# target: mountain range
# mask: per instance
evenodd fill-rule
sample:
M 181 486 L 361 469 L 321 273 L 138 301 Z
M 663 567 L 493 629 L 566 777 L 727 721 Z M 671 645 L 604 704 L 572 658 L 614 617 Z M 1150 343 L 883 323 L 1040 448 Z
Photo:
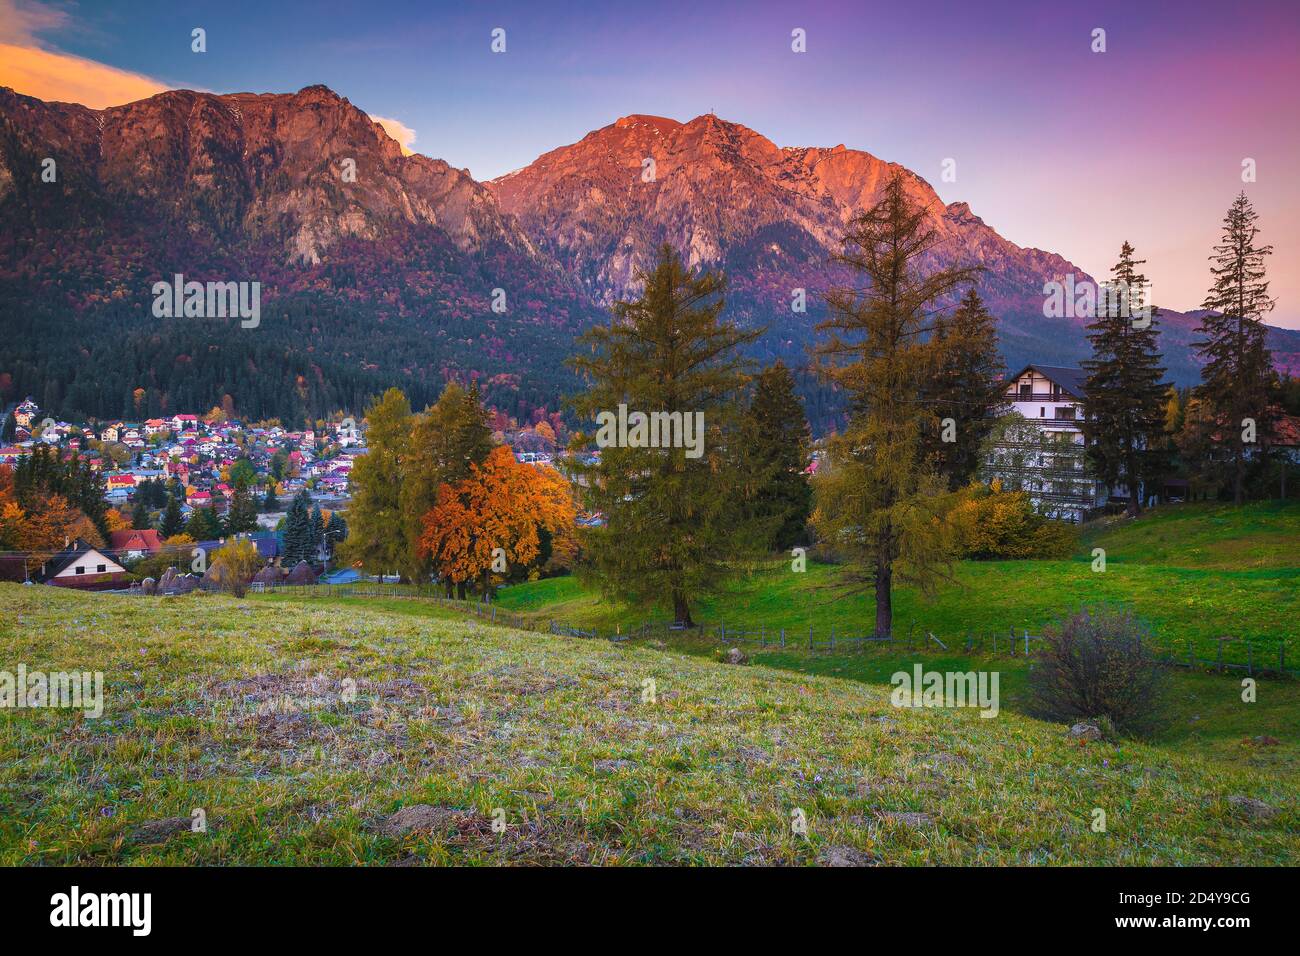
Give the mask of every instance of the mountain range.
M 834 147 L 779 147 L 758 133 L 710 114 L 685 122 L 648 115 L 629 115 L 508 175 L 483 183 L 441 160 L 407 154 L 365 113 L 324 86 L 311 86 L 292 94 L 210 94 L 176 90 L 103 111 L 0 92 L 0 402 L 33 393 L 48 411 L 103 418 L 224 405 L 239 414 L 299 421 L 340 409 L 354 411 L 388 385 L 400 385 L 417 405 L 432 400 L 448 378 L 476 379 L 489 402 L 508 415 L 534 420 L 577 386 L 562 363 L 581 329 L 606 317 L 609 303 L 638 292 L 637 273 L 667 241 L 695 266 L 723 269 L 728 277 L 727 313 L 742 325 L 767 327 L 753 357 L 763 362 L 778 357 L 797 368 L 811 419 L 820 430 L 834 425 L 840 404 L 806 369 L 814 327 L 825 312 L 818 293 L 852 279 L 831 262 L 850 221 L 878 198 L 884 181 L 897 170 L 941 240 L 929 263 L 982 265 L 981 292 L 997 319 L 1006 364 L 1075 364 L 1089 353 L 1081 319 L 1043 317 L 1043 285 L 1088 274 L 1056 253 L 1016 246 L 961 202 L 945 204 L 924 178 L 863 151 Z M 152 284 L 180 273 L 188 280 L 260 282 L 263 318 L 255 329 L 226 320 L 156 318 L 150 308 Z M 1199 375 L 1190 348 L 1197 315 L 1161 310 L 1162 343 L 1171 381 L 1192 385 Z M 1272 328 L 1269 339 L 1281 367 L 1300 368 L 1300 332 Z M 791 308 L 798 290 L 805 290 L 806 312 Z

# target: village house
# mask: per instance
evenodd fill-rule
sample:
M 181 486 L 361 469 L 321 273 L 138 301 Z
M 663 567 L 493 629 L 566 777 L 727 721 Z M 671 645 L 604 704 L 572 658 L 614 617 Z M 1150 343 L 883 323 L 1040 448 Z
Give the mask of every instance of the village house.
M 26 429 L 30 430 L 34 421 L 39 414 L 40 410 L 39 406 L 29 397 L 17 406 L 14 413 L 16 424 Z
M 130 575 L 122 565 L 82 539 L 78 539 L 44 562 L 37 579 L 50 585 L 88 590 L 105 590 L 126 587 L 130 582 Z
M 158 531 L 153 529 L 115 531 L 110 533 L 110 550 L 122 561 L 136 560 L 158 552 L 162 547 L 162 542 Z
M 1000 480 L 1004 488 L 1027 491 L 1036 508 L 1048 516 L 1077 523 L 1097 514 L 1110 499 L 1110 489 L 1093 475 L 1088 465 L 1082 428 L 1085 373 L 1082 369 L 1031 364 L 1008 378 L 1005 399 L 1010 408 L 1038 430 L 1041 439 L 1031 447 L 996 446 L 985 466 L 986 476 Z

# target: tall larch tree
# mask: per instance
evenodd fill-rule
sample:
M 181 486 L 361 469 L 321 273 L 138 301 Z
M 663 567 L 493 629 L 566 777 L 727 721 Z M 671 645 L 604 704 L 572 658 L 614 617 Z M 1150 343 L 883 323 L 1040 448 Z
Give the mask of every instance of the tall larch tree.
M 1097 476 L 1110 485 L 1122 484 L 1128 492 L 1127 512 L 1132 518 L 1140 514 L 1143 488 L 1165 471 L 1168 457 L 1164 438 L 1168 384 L 1164 382 L 1157 324 L 1158 310 L 1146 301 L 1146 278 L 1139 270 L 1146 260 L 1136 260 L 1134 247 L 1126 241 L 1122 244 L 1119 260 L 1112 266 L 1110 287 L 1098 295 L 1097 314 L 1087 328 L 1093 356 L 1081 364 L 1086 372 L 1084 418 L 1080 424 L 1088 445 L 1088 458 Z
M 1211 257 L 1213 283 L 1201 307 L 1207 311 L 1197 331 L 1205 337 L 1194 344 L 1204 362 L 1196 395 L 1209 408 L 1219 440 L 1227 443 L 1231 454 L 1230 477 L 1235 505 L 1244 502 L 1247 436 L 1253 427 L 1255 440 L 1262 445 L 1270 437 L 1272 421 L 1269 407 L 1275 397 L 1278 380 L 1266 342 L 1266 330 L 1262 319 L 1276 304 L 1269 298 L 1264 259 L 1273 252 L 1270 245 L 1258 245 L 1258 216 L 1243 191 L 1235 200 L 1224 219 L 1222 236 Z
M 743 330 L 723 318 L 725 280 L 719 273 L 689 270 L 671 246 L 662 246 L 653 269 L 638 272 L 645 288 L 640 298 L 615 304 L 610 324 L 592 327 L 578 342 L 586 350 L 569 361 L 590 387 L 572 401 L 579 418 L 585 422 L 624 411 L 676 419 L 684 429 L 702 415 L 703 426 L 698 447 L 632 447 L 632 433 L 602 448 L 597 463 L 578 466 L 588 508 L 604 515 L 604 525 L 584 533 L 589 572 L 608 594 L 645 606 L 666 599 L 679 626 L 694 626 L 691 603 L 734 571 L 736 560 L 762 548 L 757 525 L 744 519 L 745 466 L 738 436 L 750 363 L 741 356 L 740 348 L 757 340 L 763 329 Z M 576 448 L 589 448 L 597 435 L 580 432 L 575 435 Z
M 836 261 L 864 277 L 866 288 L 836 287 L 826 295 L 830 315 L 817 329 L 831 334 L 817 345 L 823 377 L 850 397 L 849 421 L 844 431 L 828 439 L 826 462 L 815 480 L 814 526 L 844 555 L 851 570 L 874 587 L 876 610 L 875 634 L 881 638 L 892 635 L 892 589 L 895 578 L 929 590 L 945 575 L 951 549 L 938 513 L 943 510 L 946 484 L 925 455 L 925 431 L 932 426 L 932 413 L 923 400 L 927 379 L 938 363 L 943 342 L 935 334 L 933 315 L 964 285 L 975 280 L 977 267 L 953 267 L 922 272 L 921 263 L 940 241 L 925 207 L 909 198 L 902 174 L 896 173 L 886 182 L 881 199 L 853 222 Z
M 360 563 L 369 572 L 381 574 L 399 571 L 408 565 L 408 549 L 401 508 L 401 496 L 404 458 L 409 453 L 411 437 L 411 410 L 407 397 L 398 389 L 392 388 L 368 407 L 366 414 L 366 454 L 357 458 L 350 475 L 351 502 L 348 513 L 350 532 L 341 552 L 344 561 Z

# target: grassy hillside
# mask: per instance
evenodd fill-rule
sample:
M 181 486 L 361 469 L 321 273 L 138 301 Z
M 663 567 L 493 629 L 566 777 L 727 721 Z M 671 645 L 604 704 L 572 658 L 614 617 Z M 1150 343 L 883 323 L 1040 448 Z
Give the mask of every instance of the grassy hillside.
M 901 633 L 929 630 L 950 642 L 963 640 L 966 633 L 1006 635 L 1010 628 L 1038 632 L 1044 624 L 1078 606 L 1108 602 L 1131 606 L 1151 627 L 1157 640 L 1184 655 L 1190 640 L 1200 656 L 1213 658 L 1220 636 L 1251 638 L 1258 652 L 1276 665 L 1278 643 L 1285 643 L 1293 668 L 1300 665 L 1300 504 L 1263 503 L 1238 509 L 1216 506 L 1172 506 L 1135 521 L 1115 521 L 1089 531 L 1072 560 L 961 562 L 954 566 L 954 581 L 929 600 L 906 586 L 895 589 L 895 621 Z M 737 628 L 827 632 L 833 623 L 841 633 L 860 634 L 874 626 L 874 595 L 848 582 L 838 567 L 810 564 L 806 572 L 794 573 L 789 562 L 771 563 L 698 604 L 696 619 Z M 631 629 L 648 617 L 666 620 L 666 611 L 648 614 L 606 599 L 569 577 L 512 587 L 501 592 L 501 606 L 609 631 Z M 1106 571 L 1092 570 L 1092 550 L 1099 547 L 1106 551 Z M 1225 645 L 1226 660 L 1245 660 L 1244 646 Z
M 212 596 L 137 600 L 0 584 L 0 668 L 103 670 L 107 709 L 99 720 L 45 709 L 0 714 L 0 864 L 109 863 L 735 863 L 1300 864 L 1300 813 L 1294 788 L 1269 772 L 1133 744 L 1079 744 L 1058 728 L 1008 713 L 986 720 L 967 710 L 899 710 L 882 690 L 862 683 L 761 667 L 740 667 L 600 641 L 567 640 L 424 615 L 306 601 L 244 601 Z M 1228 799 L 1254 797 L 1278 809 L 1269 819 L 1249 818 Z M 208 833 L 183 830 L 194 808 L 206 810 Z M 1094 807 L 1107 811 L 1107 832 L 1090 830 Z M 791 833 L 796 809 L 807 818 L 807 837 Z M 506 833 L 493 833 L 491 814 L 505 810 Z M 646 680 L 655 681 L 655 702 L 642 700 Z

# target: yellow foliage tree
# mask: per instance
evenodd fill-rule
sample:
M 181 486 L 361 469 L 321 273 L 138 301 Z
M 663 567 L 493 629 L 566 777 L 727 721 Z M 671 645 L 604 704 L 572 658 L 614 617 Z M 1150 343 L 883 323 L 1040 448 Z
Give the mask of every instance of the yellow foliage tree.
M 545 528 L 558 538 L 572 534 L 575 512 L 567 482 L 553 469 L 532 467 L 518 463 L 508 446 L 496 447 L 481 465 L 473 465 L 469 479 L 439 486 L 435 505 L 424 516 L 420 547 L 450 587 L 455 585 L 463 597 L 466 583 L 478 579 L 485 593 L 491 588 L 491 574 L 504 572 L 509 565 L 527 565 L 536 559 L 540 551 L 539 529 Z

